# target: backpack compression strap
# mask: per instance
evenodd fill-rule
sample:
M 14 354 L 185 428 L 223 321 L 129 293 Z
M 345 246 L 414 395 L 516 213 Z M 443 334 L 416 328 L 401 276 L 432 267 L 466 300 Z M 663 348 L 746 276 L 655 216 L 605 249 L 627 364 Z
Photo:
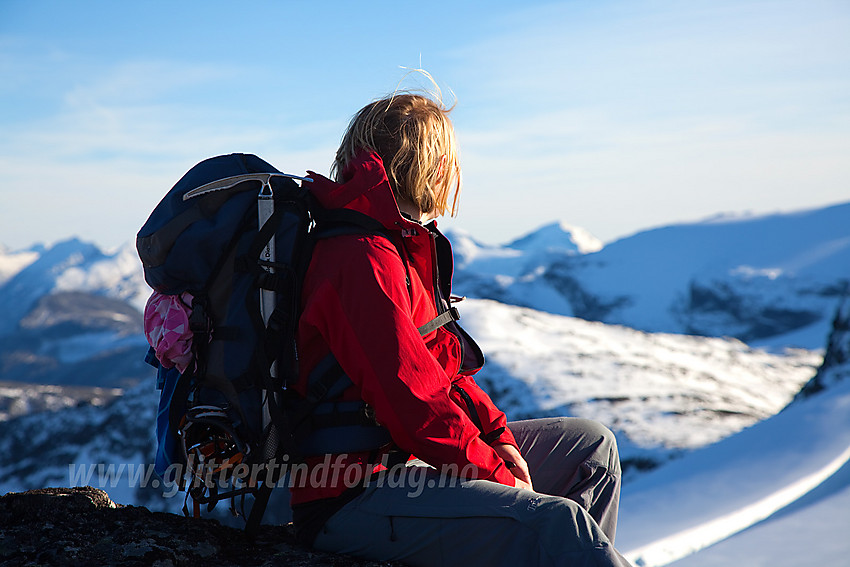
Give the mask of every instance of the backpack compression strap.
M 423 337 L 433 331 L 449 323 L 459 320 L 460 316 L 458 310 L 454 306 L 449 308 L 427 323 L 418 328 L 419 333 Z

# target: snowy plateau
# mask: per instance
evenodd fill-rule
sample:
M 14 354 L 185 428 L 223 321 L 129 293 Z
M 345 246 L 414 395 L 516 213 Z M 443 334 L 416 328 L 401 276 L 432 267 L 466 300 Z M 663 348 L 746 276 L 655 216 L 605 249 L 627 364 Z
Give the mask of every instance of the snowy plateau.
M 850 305 L 843 303 L 850 287 L 850 207 L 849 203 L 821 209 L 757 217 L 715 219 L 644 231 L 604 246 L 585 230 L 556 222 L 502 246 L 482 245 L 466 232 L 450 232 L 455 254 L 454 292 L 468 297 L 459 306 L 464 327 L 478 340 L 489 360 L 477 379 L 512 420 L 559 414 L 598 419 L 617 432 L 625 474 L 617 546 L 635 565 L 847 565 L 850 493 Z M 103 487 L 115 501 L 180 512 L 183 497 L 165 498 L 153 486 L 139 487 L 143 464 L 153 462 L 153 427 L 158 399 L 152 370 L 141 361 L 147 346 L 141 332 L 141 311 L 149 293 L 133 246 L 105 252 L 94 244 L 75 239 L 16 251 L 0 248 L 0 455 L 0 493 L 50 486 L 97 484 L 98 478 L 70 474 L 99 464 L 116 472 Z

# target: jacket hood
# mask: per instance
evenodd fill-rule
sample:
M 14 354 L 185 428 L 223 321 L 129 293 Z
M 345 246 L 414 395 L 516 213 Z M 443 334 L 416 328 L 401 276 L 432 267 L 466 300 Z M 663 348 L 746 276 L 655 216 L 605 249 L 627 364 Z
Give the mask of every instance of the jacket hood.
M 344 183 L 338 183 L 312 171 L 307 172 L 313 181 L 309 186 L 311 192 L 323 207 L 330 209 L 346 208 L 363 213 L 377 220 L 386 228 L 392 230 L 412 229 L 422 226 L 402 216 L 400 212 L 389 182 L 382 160 L 378 154 L 370 150 L 361 150 L 343 171 Z

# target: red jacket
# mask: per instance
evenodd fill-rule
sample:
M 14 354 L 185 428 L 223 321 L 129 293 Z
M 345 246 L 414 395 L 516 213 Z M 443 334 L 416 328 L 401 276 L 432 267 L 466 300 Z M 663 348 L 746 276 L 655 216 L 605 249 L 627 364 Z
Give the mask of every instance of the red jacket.
M 462 337 L 444 326 L 422 337 L 417 329 L 437 316 L 438 287 L 449 297 L 451 270 L 451 250 L 445 237 L 401 216 L 379 155 L 363 151 L 344 173 L 347 181 L 341 185 L 313 173 L 310 188 L 325 208 L 348 208 L 371 216 L 391 232 L 394 242 L 379 234 L 348 234 L 318 241 L 304 283 L 298 333 L 302 387 L 310 371 L 331 351 L 353 384 L 342 397 L 347 400 L 364 400 L 374 411 L 376 420 L 388 430 L 395 445 L 439 469 L 448 464 L 457 471 L 474 464 L 474 477 L 514 486 L 514 477 L 487 442 L 517 444 L 507 427 L 505 416 L 471 377 L 478 368 L 462 368 Z M 341 466 L 337 474 L 324 475 L 319 487 L 306 476 L 294 478 L 292 505 L 342 494 L 354 478 L 362 479 L 382 458 L 364 452 L 332 457 Z M 310 459 L 311 473 L 323 459 Z

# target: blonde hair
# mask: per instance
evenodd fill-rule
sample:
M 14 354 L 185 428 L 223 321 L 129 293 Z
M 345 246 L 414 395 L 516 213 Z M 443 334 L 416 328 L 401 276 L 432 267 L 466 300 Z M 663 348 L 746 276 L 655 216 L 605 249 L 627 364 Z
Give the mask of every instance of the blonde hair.
M 396 197 L 410 201 L 424 213 L 441 215 L 450 210 L 453 217 L 456 213 L 462 181 L 454 130 L 448 116 L 451 109 L 426 96 L 410 93 L 401 93 L 375 101 L 361 109 L 352 119 L 344 135 L 331 170 L 332 176 L 339 182 L 343 182 L 343 172 L 358 152 L 365 149 L 373 150 L 381 157 L 392 189 Z M 447 204 L 453 192 L 451 208 Z

